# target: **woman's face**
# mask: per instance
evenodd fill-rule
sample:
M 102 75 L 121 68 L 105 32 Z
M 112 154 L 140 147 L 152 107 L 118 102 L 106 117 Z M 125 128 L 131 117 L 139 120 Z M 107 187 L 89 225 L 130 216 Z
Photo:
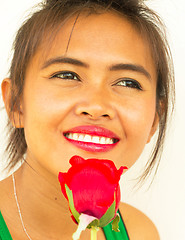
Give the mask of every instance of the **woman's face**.
M 132 166 L 155 131 L 157 123 L 155 116 L 156 112 L 156 77 L 155 68 L 147 42 L 143 39 L 131 24 L 123 18 L 112 13 L 108 13 L 100 15 L 92 15 L 87 17 L 79 16 L 70 39 L 75 18 L 68 21 L 61 29 L 50 47 L 43 43 L 30 63 L 27 70 L 22 102 L 22 123 L 25 130 L 25 135 L 28 148 L 27 153 L 27 162 L 35 164 L 55 175 L 60 171 L 66 171 L 69 167 L 69 159 L 74 155 L 79 155 L 85 158 L 96 158 L 113 160 L 118 167 L 122 165 Z

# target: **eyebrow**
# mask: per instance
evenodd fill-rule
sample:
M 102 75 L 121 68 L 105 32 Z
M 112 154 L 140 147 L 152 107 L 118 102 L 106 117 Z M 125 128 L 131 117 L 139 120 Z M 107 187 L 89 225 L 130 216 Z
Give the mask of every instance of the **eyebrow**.
M 56 64 L 60 64 L 65 63 L 74 65 L 87 68 L 91 67 L 86 63 L 77 59 L 69 57 L 62 57 L 62 56 L 60 57 L 52 58 L 46 61 L 41 68 L 42 69 L 44 69 L 52 65 Z M 120 64 L 115 64 L 111 65 L 108 69 L 111 71 L 129 70 L 132 71 L 140 73 L 144 75 L 149 79 L 151 79 L 151 75 L 150 74 L 142 65 L 125 63 L 118 63 Z
M 44 69 L 54 64 L 60 64 L 65 63 L 74 65 L 83 67 L 88 68 L 89 66 L 88 64 L 83 62 L 79 60 L 74 58 L 64 57 L 59 57 L 55 58 L 52 58 L 45 62 L 41 68 L 42 69 Z
M 151 79 L 151 75 L 150 74 L 143 66 L 136 64 L 124 64 L 120 63 L 122 64 L 117 64 L 110 66 L 109 70 L 112 71 L 125 70 L 129 70 L 133 71 L 138 72 L 144 75 L 149 79 Z

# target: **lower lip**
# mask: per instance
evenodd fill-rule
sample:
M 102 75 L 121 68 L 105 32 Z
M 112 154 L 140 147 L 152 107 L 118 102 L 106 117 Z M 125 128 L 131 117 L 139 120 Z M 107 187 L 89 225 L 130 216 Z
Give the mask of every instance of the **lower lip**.
M 69 139 L 65 137 L 69 142 L 73 144 L 77 147 L 86 151 L 93 152 L 105 152 L 109 151 L 114 148 L 117 144 L 119 142 L 117 142 L 113 144 L 100 144 L 85 142 L 73 140 Z

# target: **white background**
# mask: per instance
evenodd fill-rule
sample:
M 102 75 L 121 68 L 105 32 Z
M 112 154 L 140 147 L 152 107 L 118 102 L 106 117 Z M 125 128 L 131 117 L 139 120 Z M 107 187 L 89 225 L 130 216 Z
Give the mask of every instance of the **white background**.
M 147 153 L 150 146 L 148 146 L 144 154 L 138 161 L 123 177 L 121 181 L 122 191 L 122 200 L 138 208 L 151 218 L 156 225 L 159 231 L 162 240 L 185 240 L 185 173 L 185 114 L 185 0 L 149 0 L 147 4 L 159 13 L 162 17 L 167 27 L 168 37 L 171 46 L 172 54 L 174 59 L 176 82 L 176 109 L 170 129 L 168 131 L 168 138 L 165 146 L 165 150 L 162 159 L 157 176 L 156 176 L 152 186 L 148 190 L 149 180 L 140 188 L 133 188 L 137 182 L 134 180 L 142 171 L 145 162 L 147 158 Z M 40 1 L 38 0 L 10 0 L 4 1 L 0 0 L 0 81 L 7 76 L 8 69 L 11 56 L 11 45 L 16 31 L 29 11 L 25 11 Z M 4 109 L 0 113 L 0 170 L 4 167 L 5 157 L 3 154 L 5 147 L 5 139 L 6 135 L 4 130 L 6 122 L 6 115 Z M 6 172 L 0 171 L 0 179 L 6 177 Z M 1 96 L 0 97 L 0 107 L 3 107 Z

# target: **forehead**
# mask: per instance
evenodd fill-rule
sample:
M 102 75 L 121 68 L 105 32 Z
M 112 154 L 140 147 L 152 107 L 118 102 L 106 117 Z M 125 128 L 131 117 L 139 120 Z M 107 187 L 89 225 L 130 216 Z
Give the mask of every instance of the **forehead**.
M 153 61 L 149 45 L 144 37 L 139 32 L 134 25 L 124 17 L 111 12 L 100 14 L 92 14 L 88 16 L 84 14 L 81 14 L 70 19 L 58 30 L 52 41 L 48 42 L 47 40 L 42 42 L 39 49 L 36 54 L 36 58 L 39 59 L 39 63 L 51 58 L 67 55 L 83 60 L 90 61 L 94 59 L 94 62 L 100 61 L 105 64 L 109 64 L 109 60 L 114 62 L 121 61 L 134 62 L 137 64 L 143 64 L 145 68 L 153 67 L 152 71 L 155 72 Z

